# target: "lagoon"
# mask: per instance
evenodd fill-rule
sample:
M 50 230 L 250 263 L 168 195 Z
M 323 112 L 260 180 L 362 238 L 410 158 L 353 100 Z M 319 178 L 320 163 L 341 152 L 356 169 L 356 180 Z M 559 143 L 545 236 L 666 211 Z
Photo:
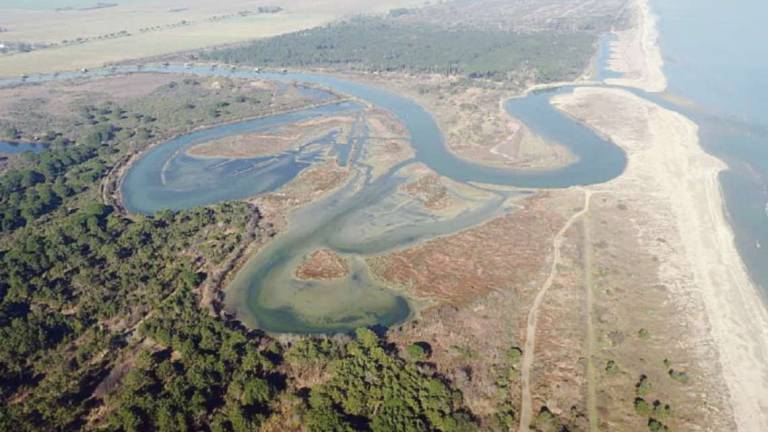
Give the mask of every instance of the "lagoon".
M 392 112 L 408 130 L 415 156 L 373 179 L 370 168 L 359 160 L 350 161 L 355 174 L 338 191 L 291 214 L 288 229 L 249 259 L 227 290 L 225 303 L 245 324 L 276 333 L 323 333 L 348 331 L 361 326 L 398 324 L 410 316 L 413 309 L 406 296 L 372 278 L 364 262 L 365 257 L 405 247 L 474 226 L 510 211 L 506 200 L 518 192 L 490 190 L 479 184 L 518 188 L 556 188 L 601 183 L 621 175 L 628 161 L 622 149 L 550 106 L 549 99 L 558 93 L 571 91 L 571 87 L 539 91 L 506 102 L 507 112 L 523 121 L 534 132 L 569 149 L 577 158 L 571 165 L 551 170 L 510 170 L 488 167 L 459 158 L 446 148 L 441 132 L 432 116 L 412 100 L 382 89 L 325 75 L 296 73 L 281 74 L 203 67 L 170 66 L 143 67 L 142 71 L 270 79 L 282 82 L 303 82 L 330 89 Z M 166 141 L 147 151 L 128 170 L 120 187 L 125 207 L 132 212 L 150 214 L 163 209 L 178 210 L 275 191 L 311 165 L 324 159 L 325 151 L 339 146 L 329 137 L 296 150 L 265 157 L 246 159 L 202 158 L 188 156 L 184 150 L 197 144 L 245 132 L 261 131 L 309 118 L 346 110 L 361 110 L 357 102 L 347 102 L 203 129 Z M 467 197 L 474 205 L 451 218 L 439 219 L 416 208 L 401 207 L 397 201 L 398 186 L 406 180 L 403 170 L 415 163 L 424 164 L 436 173 L 478 191 L 486 198 Z M 292 272 L 303 256 L 319 248 L 329 248 L 347 257 L 352 262 L 350 275 L 338 281 L 297 281 Z M 367 143 L 366 131 L 362 128 L 349 140 L 360 148 L 350 154 L 364 154 Z M 87 73 L 94 76 L 141 72 L 135 67 L 120 67 Z M 53 75 L 33 75 L 27 81 L 36 82 L 82 76 L 79 72 Z
M 413 101 L 381 89 L 324 75 L 290 73 L 286 74 L 258 74 L 260 78 L 311 83 L 360 99 L 393 113 L 407 127 L 416 156 L 376 179 L 358 162 L 358 172 L 345 187 L 291 215 L 289 228 L 248 261 L 227 290 L 225 303 L 246 324 L 273 332 L 306 333 L 347 331 L 363 325 L 391 325 L 405 319 L 412 313 L 407 298 L 371 278 L 363 261 L 365 257 L 410 245 L 476 225 L 508 211 L 503 205 L 509 194 L 497 193 L 474 209 L 448 220 L 435 220 L 412 209 L 396 216 L 384 211 L 397 189 L 404 180 L 401 169 L 419 161 L 441 175 L 465 184 L 491 184 L 524 188 L 555 188 L 604 182 L 621 174 L 626 166 L 626 156 L 621 149 L 554 109 L 548 102 L 552 96 L 569 88 L 537 92 L 507 102 L 506 109 L 544 137 L 567 146 L 576 157 L 576 163 L 556 170 L 507 170 L 483 166 L 457 157 L 446 149 L 441 132 L 431 115 Z M 127 208 L 136 211 L 150 212 L 159 208 L 179 209 L 227 199 L 249 196 L 277 189 L 298 173 L 293 160 L 276 170 L 281 174 L 280 181 L 264 181 L 265 172 L 250 170 L 241 184 L 231 172 L 239 167 L 227 161 L 190 161 L 178 152 L 193 144 L 263 126 L 265 122 L 289 121 L 312 113 L 300 112 L 291 117 L 226 125 L 180 137 L 159 146 L 137 162 L 127 174 L 122 188 Z M 302 257 L 319 248 L 329 248 L 347 256 L 353 263 L 351 274 L 339 281 L 299 281 L 292 274 Z M 372 227 L 387 213 L 392 229 L 377 230 Z M 192 68 L 177 71 L 207 74 L 222 73 L 206 68 Z M 227 75 L 244 78 L 255 77 L 254 72 L 233 71 Z M 366 138 L 364 134 L 353 139 L 365 149 Z M 207 174 L 210 167 L 211 163 L 220 170 Z

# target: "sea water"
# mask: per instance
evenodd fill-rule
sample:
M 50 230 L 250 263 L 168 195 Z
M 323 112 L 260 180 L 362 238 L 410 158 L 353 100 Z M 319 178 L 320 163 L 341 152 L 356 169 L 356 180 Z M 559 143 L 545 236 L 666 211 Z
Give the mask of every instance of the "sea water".
M 652 0 L 652 9 L 659 18 L 660 45 L 665 64 L 664 71 L 668 79 L 670 100 L 675 102 L 678 109 L 699 125 L 701 144 L 706 151 L 725 161 L 730 168 L 720 176 L 727 212 L 735 234 L 737 246 L 750 274 L 765 297 L 768 293 L 768 45 L 768 26 L 764 23 L 768 12 L 768 2 L 761 0 L 741 0 L 737 2 L 724 2 L 716 0 Z

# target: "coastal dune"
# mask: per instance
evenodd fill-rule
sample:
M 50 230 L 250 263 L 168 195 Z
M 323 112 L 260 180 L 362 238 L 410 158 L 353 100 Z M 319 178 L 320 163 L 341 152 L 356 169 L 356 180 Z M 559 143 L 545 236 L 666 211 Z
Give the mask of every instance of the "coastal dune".
M 768 431 L 768 313 L 737 251 L 732 230 L 726 218 L 718 176 L 727 167 L 724 163 L 703 151 L 698 142 L 698 127 L 691 121 L 678 113 L 660 107 L 625 90 L 600 88 L 576 88 L 573 93 L 558 96 L 551 101 L 556 107 L 609 137 L 628 152 L 629 164 L 625 174 L 610 182 L 592 188 L 617 194 L 642 194 L 648 205 L 670 210 L 674 220 L 667 221 L 679 244 L 675 256 L 666 257 L 658 278 L 674 289 L 682 304 L 703 304 L 703 317 L 694 310 L 684 310 L 695 324 L 690 336 L 703 345 L 713 345 L 719 358 L 719 365 L 711 365 L 713 370 L 719 369 L 722 380 L 726 385 L 733 417 L 740 431 Z
M 656 27 L 656 18 L 651 11 L 648 0 L 632 0 L 631 4 L 633 25 L 628 29 L 614 32 L 617 39 L 611 43 L 611 56 L 608 62 L 608 67 L 611 71 L 622 73 L 623 77 L 607 79 L 606 84 L 639 88 L 648 92 L 663 92 L 667 86 L 667 79 L 663 72 L 663 61 L 661 51 L 658 45 L 658 31 Z

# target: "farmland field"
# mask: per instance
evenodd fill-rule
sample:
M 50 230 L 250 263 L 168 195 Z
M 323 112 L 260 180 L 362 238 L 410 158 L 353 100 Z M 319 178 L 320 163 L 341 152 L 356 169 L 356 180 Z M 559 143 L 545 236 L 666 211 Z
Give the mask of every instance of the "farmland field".
M 417 5 L 422 1 L 410 0 L 373 1 L 369 0 L 315 1 L 304 0 L 296 1 L 277 0 L 269 3 L 267 7 L 282 8 L 278 13 L 259 13 L 259 7 L 265 7 L 265 3 L 246 0 L 219 2 L 208 0 L 190 0 L 186 2 L 155 2 L 147 0 L 136 0 L 101 3 L 78 0 L 61 2 L 38 1 L 33 3 L 4 1 L 0 3 L 0 44 L 10 47 L 20 45 L 31 52 L 8 52 L 0 55 L 0 76 L 15 76 L 23 74 L 96 67 L 108 63 L 266 37 L 318 26 L 346 16 L 387 11 L 391 8 Z M 121 19 L 116 23 L 114 19 L 118 14 Z

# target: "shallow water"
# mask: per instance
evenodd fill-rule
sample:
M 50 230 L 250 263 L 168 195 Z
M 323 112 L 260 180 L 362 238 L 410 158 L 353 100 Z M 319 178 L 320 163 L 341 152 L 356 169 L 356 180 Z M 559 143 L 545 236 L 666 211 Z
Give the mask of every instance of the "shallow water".
M 325 115 L 342 110 L 360 110 L 358 104 L 346 103 L 216 127 L 184 135 L 151 149 L 129 169 L 122 185 L 125 206 L 131 211 L 149 213 L 165 208 L 182 209 L 230 199 L 239 199 L 278 189 L 311 164 L 324 158 L 327 149 L 344 159 L 357 155 L 348 162 L 355 171 L 348 183 L 326 197 L 291 214 L 288 228 L 246 263 L 227 290 L 225 302 L 246 324 L 273 332 L 293 332 L 306 333 L 346 331 L 363 325 L 390 325 L 404 320 L 412 313 L 407 298 L 371 277 L 363 261 L 365 257 L 399 249 L 473 226 L 510 211 L 507 200 L 516 193 L 481 189 L 474 184 L 492 184 L 525 188 L 556 188 L 605 182 L 621 174 L 627 164 L 625 152 L 550 106 L 548 99 L 570 87 L 532 93 L 523 98 L 508 101 L 506 107 L 510 114 L 521 119 L 532 131 L 569 148 L 577 161 L 557 170 L 507 170 L 480 165 L 458 158 L 446 149 L 442 135 L 433 117 L 413 101 L 381 89 L 323 75 L 293 73 L 273 74 L 216 68 L 171 66 L 143 68 L 147 71 L 267 78 L 283 82 L 297 81 L 309 83 L 362 99 L 395 115 L 408 130 L 416 157 L 399 164 L 374 179 L 371 166 L 366 165 L 367 131 L 359 126 L 344 146 L 330 138 L 313 146 L 269 158 L 237 159 L 192 158 L 183 151 L 193 145 L 235 134 L 272 128 L 313 116 Z M 467 206 L 453 215 L 436 215 L 403 196 L 398 187 L 408 178 L 404 171 L 418 161 L 437 173 L 462 184 L 471 192 L 452 192 Z M 292 274 L 304 256 L 319 248 L 328 248 L 346 256 L 352 264 L 349 276 L 333 282 L 297 280 Z M 83 75 L 78 73 L 63 73 L 56 76 L 31 76 L 27 80 L 35 82 Z M 89 75 L 104 75 L 131 70 L 121 69 L 92 71 Z M 321 90 L 311 89 L 306 94 L 324 95 Z
M 195 145 L 233 135 L 272 130 L 285 125 L 312 118 L 347 112 L 359 111 L 361 107 L 355 103 L 344 102 L 303 111 L 235 123 L 206 129 L 177 137 L 150 150 L 131 167 L 124 179 L 121 188 L 125 207 L 131 212 L 152 213 L 162 209 L 184 209 L 227 200 L 241 199 L 277 189 L 292 179 L 311 164 L 317 157 L 317 147 L 330 146 L 332 142 L 322 139 L 316 140 L 295 151 L 289 151 L 265 157 L 228 159 L 224 158 L 201 158 L 188 156 L 185 151 Z
M 610 70 L 608 67 L 612 52 L 611 47 L 611 43 L 617 39 L 616 35 L 613 33 L 606 33 L 599 38 L 597 54 L 594 63 L 595 70 L 593 79 L 597 81 L 602 81 L 608 79 L 622 77 L 621 73 Z
M 674 108 L 689 117 L 699 125 L 701 142 L 705 150 L 728 163 L 730 170 L 721 174 L 721 183 L 725 197 L 726 207 L 736 238 L 736 243 L 754 281 L 759 285 L 764 297 L 768 296 L 768 109 L 768 44 L 768 28 L 765 24 L 765 17 L 768 13 L 768 3 L 760 0 L 744 0 L 733 5 L 714 0 L 652 0 L 653 10 L 659 17 L 660 44 L 665 63 L 664 70 L 669 82 L 668 93 L 688 101 L 684 104 L 677 104 Z
M 754 280 L 768 291 L 768 110 L 768 44 L 768 27 L 763 24 L 768 4 L 760 0 L 746 0 L 737 7 L 725 7 L 718 0 L 652 0 L 653 11 L 659 16 L 660 41 L 669 83 L 669 95 L 652 95 L 634 92 L 692 118 L 699 125 L 703 148 L 729 163 L 730 170 L 721 177 L 729 217 L 733 223 L 737 244 Z M 531 187 L 556 187 L 603 182 L 621 173 L 627 161 L 620 150 L 551 109 L 547 101 L 552 93 L 538 93 L 507 103 L 507 109 L 539 134 L 568 146 L 580 158 L 575 165 L 551 172 L 513 172 L 485 167 L 459 159 L 445 149 L 440 132 L 428 113 L 408 100 L 385 91 L 321 75 L 289 74 L 259 74 L 258 76 L 283 81 L 299 80 L 325 86 L 368 100 L 398 115 L 412 133 L 417 158 L 441 175 L 460 181 Z M 310 221 L 339 230 L 337 236 L 315 234 L 297 235 L 305 244 L 322 245 L 355 255 L 401 247 L 476 223 L 494 214 L 492 200 L 476 209 L 476 214 L 452 221 L 433 221 L 427 225 L 417 210 L 407 208 L 392 213 L 398 202 L 391 195 L 399 181 L 395 171 L 380 182 L 368 184 L 362 173 L 352 182 L 367 192 L 351 200 L 351 195 L 336 195 L 295 214 L 296 226 Z M 286 154 L 272 160 L 201 162 L 176 155 L 167 174 L 178 189 L 156 190 L 161 169 L 155 164 L 166 159 L 174 146 L 185 146 L 190 137 L 181 137 L 179 141 L 166 143 L 125 181 L 133 185 L 124 189 L 131 210 L 149 212 L 162 208 L 185 208 L 228 199 L 241 198 L 279 188 L 313 161 Z M 345 328 L 349 315 L 325 326 L 303 325 L 290 308 L 259 308 L 258 293 L 265 291 L 257 284 L 247 283 L 229 290 L 228 302 L 239 300 L 243 319 L 268 329 L 303 332 Z M 403 299 L 390 291 L 391 298 L 379 301 L 380 316 L 365 310 L 357 315 L 369 317 L 355 322 L 393 323 L 406 317 L 409 309 Z M 204 68 L 171 67 L 146 70 L 246 77 L 257 76 L 254 72 Z M 605 68 L 610 52 L 607 46 L 611 36 L 604 36 L 595 60 L 597 80 L 619 76 Z M 285 255 L 294 259 L 300 251 L 286 239 L 284 246 L 276 247 L 275 258 Z M 242 281 L 262 278 L 257 272 L 256 257 L 237 278 Z M 52 75 L 30 76 L 30 82 L 77 77 L 82 73 L 71 72 Z M 380 289 L 363 275 L 346 288 L 351 299 L 353 289 L 368 284 Z M 54 2 L 0 2 L 0 7 L 14 5 L 50 7 Z M 136 68 L 92 70 L 88 77 L 130 71 Z M 335 144 L 334 148 L 346 160 L 352 147 Z M 0 142 L 0 151 L 16 152 L 20 149 Z M 214 175 L 202 168 L 214 162 Z M 361 231 L 367 243 L 354 241 Z M 305 89 L 305 94 L 323 94 L 315 89 Z M 329 212 L 328 208 L 345 208 L 341 213 Z M 229 128 L 208 131 L 227 134 Z M 19 80 L 5 80 L 0 85 L 13 84 Z M 315 218 L 318 212 L 328 217 Z M 564 87 L 554 92 L 570 91 Z

